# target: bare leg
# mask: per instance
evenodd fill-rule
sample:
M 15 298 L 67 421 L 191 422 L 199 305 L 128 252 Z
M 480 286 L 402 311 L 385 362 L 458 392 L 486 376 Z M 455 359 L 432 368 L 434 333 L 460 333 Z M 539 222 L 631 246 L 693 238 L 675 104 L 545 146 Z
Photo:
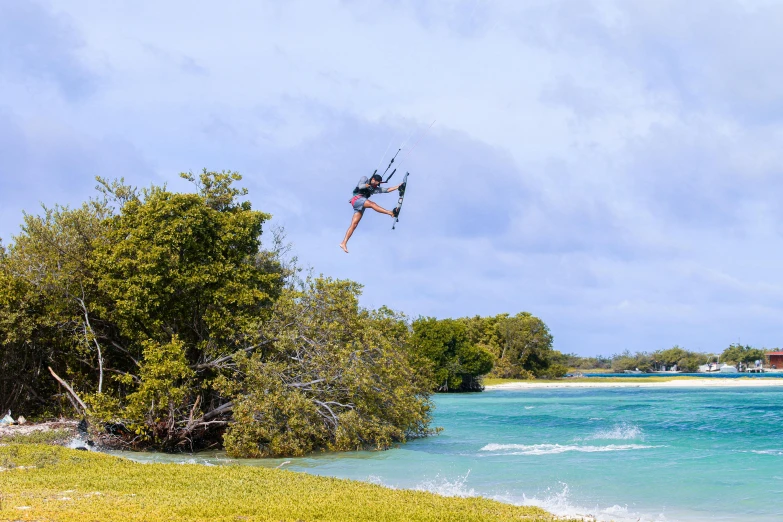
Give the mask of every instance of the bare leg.
M 339 246 L 343 249 L 345 253 L 348 253 L 347 247 L 347 243 L 357 226 L 363 215 L 361 212 L 355 212 L 352 218 L 351 223 L 346 233 L 345 237 L 343 241 Z
M 377 212 L 388 215 L 393 217 L 393 212 L 385 209 L 381 207 L 373 202 L 369 200 L 367 200 L 364 204 L 364 208 L 371 208 Z

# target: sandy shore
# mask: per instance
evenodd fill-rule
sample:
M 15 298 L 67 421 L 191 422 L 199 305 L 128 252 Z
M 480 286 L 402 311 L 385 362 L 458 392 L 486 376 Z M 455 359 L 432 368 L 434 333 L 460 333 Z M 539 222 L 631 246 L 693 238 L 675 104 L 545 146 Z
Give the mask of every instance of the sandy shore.
M 46 432 L 54 430 L 66 430 L 75 434 L 78 421 L 74 420 L 68 420 L 64 419 L 59 421 L 36 423 L 29 422 L 23 425 L 0 425 L 0 439 L 7 436 L 13 436 L 17 435 L 24 436 L 30 435 L 36 432 Z
M 680 378 L 667 381 L 643 382 L 643 378 L 639 378 L 640 382 L 608 382 L 597 378 L 595 383 L 582 381 L 576 382 L 540 382 L 530 381 L 506 383 L 486 386 L 486 390 L 515 390 L 553 388 L 726 388 L 749 387 L 764 387 L 783 386 L 783 379 L 761 378 Z

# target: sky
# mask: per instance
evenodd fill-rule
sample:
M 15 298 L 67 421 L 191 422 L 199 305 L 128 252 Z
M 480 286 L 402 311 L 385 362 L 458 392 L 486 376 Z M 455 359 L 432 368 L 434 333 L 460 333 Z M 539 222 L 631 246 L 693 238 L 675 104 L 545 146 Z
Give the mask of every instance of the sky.
M 177 173 L 206 169 L 240 171 L 254 208 L 273 214 L 269 227 L 282 225 L 298 259 L 316 274 L 356 280 L 365 286 L 361 304 L 439 318 L 529 312 L 543 319 L 553 332 L 556 350 L 587 356 L 680 347 L 715 353 L 736 342 L 769 348 L 783 346 L 782 208 L 783 184 L 783 31 L 783 1 L 749 0 L 378 0 L 260 1 L 0 0 L 0 236 L 7 245 L 19 231 L 24 212 L 39 213 L 42 205 L 77 205 L 94 195 L 95 176 L 123 178 L 132 185 L 166 184 L 174 190 L 192 190 Z M 386 164 L 402 145 L 396 164 L 410 175 L 404 208 L 395 231 L 390 218 L 368 210 L 344 254 L 338 247 L 353 214 L 348 201 L 359 178 Z M 380 194 L 372 200 L 391 209 L 397 196 Z

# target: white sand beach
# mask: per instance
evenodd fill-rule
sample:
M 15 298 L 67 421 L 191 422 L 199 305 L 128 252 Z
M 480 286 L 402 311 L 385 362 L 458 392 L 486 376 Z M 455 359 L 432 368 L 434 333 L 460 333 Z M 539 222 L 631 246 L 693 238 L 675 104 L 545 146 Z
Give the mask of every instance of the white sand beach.
M 641 382 L 611 382 L 595 379 L 599 382 L 587 382 L 583 381 L 575 382 L 552 382 L 520 381 L 486 386 L 485 390 L 515 390 L 553 388 L 674 388 L 678 387 L 685 388 L 696 387 L 700 388 L 745 387 L 766 387 L 783 386 L 783 379 L 769 378 L 752 378 L 677 378 L 666 381 L 643 382 L 645 378 L 638 378 Z

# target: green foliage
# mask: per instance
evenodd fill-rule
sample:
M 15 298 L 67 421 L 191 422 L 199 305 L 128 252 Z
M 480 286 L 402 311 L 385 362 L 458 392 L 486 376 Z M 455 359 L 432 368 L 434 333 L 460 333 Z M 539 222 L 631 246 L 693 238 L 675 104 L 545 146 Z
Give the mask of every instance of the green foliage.
M 690 355 L 690 353 L 676 345 L 669 349 L 653 352 L 652 357 L 656 363 L 666 365 L 664 366 L 670 367 L 676 364 L 681 360 Z
M 612 371 L 619 372 L 637 369 L 644 372 L 671 370 L 675 365 L 678 371 L 690 373 L 697 372 L 699 366 L 708 362 L 709 356 L 702 353 L 689 351 L 676 345 L 674 347 L 664 350 L 659 350 L 650 354 L 643 352 L 632 354 L 628 351 L 612 356 Z
M 638 369 L 639 371 L 646 372 L 653 370 L 653 361 L 651 356 L 645 352 L 637 352 L 636 354 L 632 354 L 627 350 L 619 354 L 614 355 L 612 359 L 612 366 L 611 368 L 613 372 L 623 372 L 627 370 L 633 371 Z
M 433 388 L 440 392 L 457 391 L 480 391 L 482 386 L 478 378 L 492 370 L 493 356 L 485 347 L 472 343 L 468 331 L 468 327 L 464 321 L 449 319 L 439 320 L 431 318 L 420 318 L 413 322 L 413 333 L 409 349 L 418 359 L 426 362 L 431 375 Z
M 555 521 L 555 517 L 536 507 L 510 505 L 478 497 L 465 498 L 445 497 L 422 491 L 398 490 L 361 482 L 251 466 L 217 466 L 161 464 L 141 464 L 107 455 L 46 446 L 0 446 L 0 466 L 27 468 L 3 471 L 1 519 L 78 521 L 89 520 L 116 520 L 149 522 L 267 520 L 281 521 L 312 520 L 349 522 L 354 521 L 490 521 L 523 520 L 529 522 Z
M 739 364 L 737 363 L 749 364 L 758 360 L 765 361 L 765 350 L 752 347 L 748 345 L 743 346 L 739 344 L 732 344 L 723 351 L 720 357 L 721 362 L 732 364 Z
M 198 193 L 174 193 L 161 186 L 140 190 L 119 181 L 98 180 L 101 197 L 75 210 L 56 207 L 40 217 L 26 216 L 22 233 L 10 247 L 0 247 L 0 399 L 6 407 L 22 408 L 27 415 L 56 410 L 86 412 L 95 426 L 108 425 L 109 433 L 96 433 L 104 443 L 135 447 L 154 446 L 168 450 L 192 449 L 225 441 L 231 453 L 239 455 L 301 455 L 316 449 L 388 448 L 392 443 L 431 433 L 428 373 L 413 371 L 419 363 L 405 348 L 410 335 L 406 318 L 389 310 L 367 311 L 358 307 L 359 284 L 320 278 L 307 281 L 302 288 L 293 288 L 287 278 L 297 269 L 284 263 L 276 234 L 274 251 L 263 250 L 260 239 L 267 214 L 253 210 L 234 183 L 242 178 L 235 172 L 206 172 L 181 175 L 197 186 Z M 468 371 L 482 371 L 488 360 L 481 351 L 465 349 L 464 364 Z M 49 366 L 76 391 L 62 390 L 49 373 Z
M 156 442 L 163 442 L 176 438 L 176 422 L 182 417 L 176 413 L 184 406 L 193 386 L 192 379 L 196 373 L 189 367 L 185 354 L 185 344 L 175 336 L 170 342 L 162 345 L 152 340 L 143 341 L 143 354 L 138 373 L 139 384 L 125 399 L 125 407 L 122 413 L 123 418 L 128 419 L 128 428 L 140 435 L 153 437 Z M 130 375 L 119 378 L 127 385 L 133 385 Z
M 320 278 L 307 280 L 301 289 L 287 289 L 276 303 L 270 320 L 265 323 L 261 332 L 264 349 L 253 354 L 236 358 L 241 379 L 224 382 L 223 392 L 233 400 L 234 418 L 225 437 L 226 448 L 231 454 L 245 456 L 301 455 L 316 449 L 345 450 L 368 447 L 387 448 L 393 443 L 428 434 L 431 406 L 427 380 L 417 373 L 403 347 L 409 334 L 404 319 L 385 308 L 373 313 L 358 307 L 360 286 L 353 282 Z
M 198 194 L 177 194 L 158 186 L 139 191 L 118 181 L 99 180 L 102 197 L 73 210 L 61 207 L 45 210 L 44 216 L 26 216 L 22 232 L 0 257 L 0 403 L 27 414 L 68 413 L 68 404 L 77 402 L 51 378 L 47 365 L 66 378 L 89 406 L 91 416 L 124 424 L 133 444 L 153 442 L 168 447 L 195 440 L 219 438 L 227 421 L 225 417 L 204 418 L 226 401 L 213 385 L 220 377 L 234 373 L 233 354 L 252 350 L 259 335 L 259 324 L 266 318 L 282 288 L 285 270 L 272 253 L 261 251 L 260 237 L 267 214 L 251 210 L 249 203 L 236 200 L 246 192 L 231 185 L 241 177 L 235 173 L 205 171 L 198 176 L 183 175 L 198 185 Z
M 553 338 L 546 324 L 540 319 L 527 312 L 523 312 L 511 317 L 504 314 L 496 317 L 498 344 L 494 348 L 496 361 L 492 376 L 500 378 L 519 378 L 542 377 L 550 374 L 549 369 L 555 362 L 560 353 L 553 350 Z M 567 372 L 555 367 L 554 373 L 563 375 Z
M 677 364 L 678 370 L 682 372 L 690 373 L 694 373 L 698 371 L 699 365 L 707 363 L 702 359 L 706 359 L 706 357 L 700 357 L 693 355 L 687 355 L 679 360 Z
M 706 354 L 695 352 L 691 352 L 676 345 L 669 349 L 656 351 L 651 356 L 653 363 L 653 368 L 657 370 L 671 369 L 676 365 L 677 370 L 690 373 L 698 371 L 699 366 L 708 362 L 709 358 Z
M 91 201 L 74 210 L 63 207 L 45 208 L 42 216 L 25 215 L 21 233 L 0 255 L 0 409 L 22 411 L 28 416 L 61 414 L 69 403 L 47 370 L 47 365 L 62 373 L 71 372 L 77 387 L 84 382 L 95 358 L 90 340 L 91 332 L 85 328 L 81 303 L 100 299 L 96 290 L 96 277 L 86 264 L 93 251 L 93 244 L 101 239 L 105 232 L 104 221 L 112 213 L 106 201 Z M 92 372 L 90 379 L 98 375 Z
M 602 356 L 588 357 L 582 357 L 576 354 L 570 353 L 572 354 L 561 354 L 553 359 L 559 364 L 561 364 L 566 367 L 578 370 L 593 370 L 602 369 L 607 370 L 611 369 L 612 358 Z
M 215 387 L 218 378 L 235 373 L 234 354 L 254 349 L 259 323 L 267 317 L 284 281 L 282 268 L 261 260 L 260 237 L 267 214 L 251 210 L 249 203 L 235 200 L 246 192 L 230 185 L 241 178 L 237 173 L 204 172 L 197 178 L 189 174 L 182 175 L 199 186 L 199 194 L 177 194 L 156 186 L 140 193 L 118 184 L 103 186 L 121 205 L 120 212 L 105 220 L 106 231 L 88 261 L 93 273 L 99 274 L 98 287 L 102 299 L 89 306 L 96 338 L 104 340 L 104 358 L 113 365 L 114 379 L 87 399 L 100 419 L 112 419 L 126 426 L 133 445 L 153 443 L 169 449 L 203 438 L 206 442 L 219 437 L 230 410 L 214 419 L 209 415 L 226 401 Z M 114 402 L 101 395 L 118 398 Z
M 439 320 L 432 318 L 421 318 L 413 323 L 414 333 L 410 348 L 416 356 L 428 362 L 427 366 L 433 374 L 434 388 L 438 391 L 472 391 L 482 389 L 481 376 L 488 374 L 494 378 L 531 379 L 539 377 L 546 378 L 559 378 L 567 374 L 566 358 L 552 348 L 553 338 L 543 321 L 529 313 L 525 312 L 512 316 L 506 314 L 490 317 L 475 317 Z
M 568 373 L 568 369 L 566 366 L 559 363 L 551 363 L 547 368 L 540 372 L 540 377 L 547 379 L 556 379 L 564 377 Z
M 147 338 L 166 344 L 175 334 L 194 352 L 190 355 L 194 361 L 202 354 L 207 357 L 241 346 L 278 293 L 281 282 L 281 273 L 258 271 L 255 261 L 259 251 L 262 225 L 270 216 L 250 209 L 249 204 L 230 199 L 244 192 L 230 188 L 230 180 L 241 179 L 234 173 L 205 173 L 201 175 L 201 192 L 197 194 L 177 194 L 155 187 L 147 191 L 145 199 L 131 199 L 123 205 L 121 214 L 109 219 L 107 240 L 101 243 L 90 262 L 96 271 L 103 271 L 100 286 L 112 305 L 99 311 L 110 317 L 122 336 L 139 350 Z

